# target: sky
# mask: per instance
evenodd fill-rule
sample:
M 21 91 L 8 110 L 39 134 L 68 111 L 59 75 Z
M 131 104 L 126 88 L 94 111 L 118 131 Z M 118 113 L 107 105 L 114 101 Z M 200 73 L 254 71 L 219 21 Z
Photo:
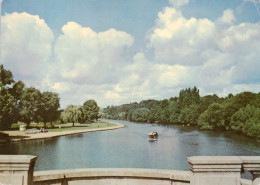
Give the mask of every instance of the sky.
M 260 92 L 260 0 L 135 0 L 23 0 L 0 0 L 1 7 L 1 63 L 7 69 L 12 71 L 15 80 L 21 80 L 29 87 L 34 87 L 43 91 L 49 91 L 59 93 L 61 108 L 65 108 L 68 104 L 81 105 L 87 100 L 94 99 L 100 107 L 135 102 L 148 99 L 155 99 L 160 100 L 178 96 L 180 90 L 195 86 L 200 89 L 201 96 L 212 94 L 224 97 L 231 93 L 235 94 L 245 91 Z

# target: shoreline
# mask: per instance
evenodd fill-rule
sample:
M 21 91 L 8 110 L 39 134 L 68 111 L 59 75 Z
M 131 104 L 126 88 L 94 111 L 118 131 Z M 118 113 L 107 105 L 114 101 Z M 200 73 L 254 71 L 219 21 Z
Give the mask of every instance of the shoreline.
M 54 132 L 41 133 L 33 134 L 26 134 L 20 135 L 22 134 L 12 135 L 12 134 L 9 136 L 13 137 L 11 136 L 21 137 L 25 137 L 23 138 L 17 138 L 4 141 L 7 142 L 13 142 L 26 141 L 30 140 L 45 139 L 57 137 L 63 136 L 76 134 L 80 134 L 90 132 L 102 131 L 111 130 L 122 128 L 126 127 L 125 126 L 124 124 L 107 121 L 105 122 L 111 123 L 116 125 L 114 126 L 113 126 L 102 128 L 87 129 L 79 130 L 70 131 Z M 4 132 L 7 133 L 9 132 Z

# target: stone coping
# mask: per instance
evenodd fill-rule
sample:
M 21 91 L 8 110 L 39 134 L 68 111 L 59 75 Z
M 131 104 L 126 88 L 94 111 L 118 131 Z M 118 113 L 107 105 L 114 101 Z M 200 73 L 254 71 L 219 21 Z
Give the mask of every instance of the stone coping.
M 243 161 L 237 156 L 191 156 L 193 157 L 188 157 L 188 162 L 192 164 L 205 164 L 210 165 L 210 164 L 214 165 L 225 164 L 223 165 L 230 164 L 242 164 Z
M 177 181 L 182 181 L 189 182 L 191 173 L 188 171 L 169 170 L 157 169 L 139 169 L 129 168 L 131 169 L 125 168 L 107 168 L 109 169 L 102 168 L 98 169 L 94 168 L 92 169 L 75 169 L 61 170 L 39 171 L 34 172 L 34 182 L 43 181 L 54 180 L 63 179 L 64 177 L 72 179 L 75 178 L 112 178 L 134 178 L 157 179 L 161 179 Z
M 253 163 L 256 164 L 260 164 L 260 156 L 239 156 L 239 157 L 243 162 L 244 164 L 251 163 L 249 164 Z
M 3 164 L 10 163 L 14 163 L 12 164 L 19 163 L 30 163 L 34 161 L 36 161 L 37 157 L 36 156 L 26 155 L 19 155 L 19 157 L 16 155 L 0 155 L 0 163 L 5 163 Z

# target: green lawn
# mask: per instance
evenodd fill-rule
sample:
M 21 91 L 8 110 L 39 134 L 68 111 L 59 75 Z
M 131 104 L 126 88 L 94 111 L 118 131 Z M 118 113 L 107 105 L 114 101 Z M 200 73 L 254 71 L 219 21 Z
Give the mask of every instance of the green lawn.
M 48 128 L 48 131 L 51 132 L 58 132 L 67 131 L 82 130 L 89 129 L 102 128 L 115 126 L 115 124 L 106 122 L 104 121 L 96 121 L 96 122 L 89 124 L 83 124 L 75 123 L 73 128 L 72 126 L 72 123 L 63 124 L 55 125 L 55 128 Z

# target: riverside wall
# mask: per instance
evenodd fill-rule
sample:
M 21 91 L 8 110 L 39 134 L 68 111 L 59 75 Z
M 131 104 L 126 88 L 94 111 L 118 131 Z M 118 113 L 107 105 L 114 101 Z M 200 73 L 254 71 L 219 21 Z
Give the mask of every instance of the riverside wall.
M 194 156 L 187 159 L 190 166 L 190 171 L 165 170 L 159 169 L 88 169 L 70 169 L 64 170 L 34 171 L 34 165 L 37 158 L 36 156 L 24 155 L 0 155 L 0 185 L 81 185 L 85 184 L 92 185 L 170 185 L 260 185 L 260 156 Z M 240 174 L 244 171 L 251 172 L 253 179 L 242 179 Z

